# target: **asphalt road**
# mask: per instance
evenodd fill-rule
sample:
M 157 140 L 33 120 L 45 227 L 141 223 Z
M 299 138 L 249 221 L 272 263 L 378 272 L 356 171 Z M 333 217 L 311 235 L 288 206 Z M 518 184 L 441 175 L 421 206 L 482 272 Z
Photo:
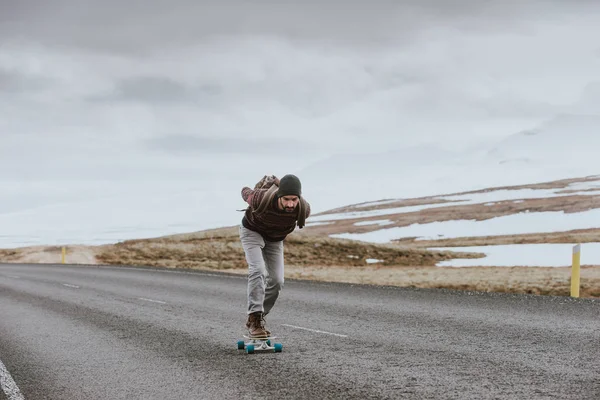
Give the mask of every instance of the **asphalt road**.
M 283 352 L 247 354 L 235 346 L 244 333 L 246 289 L 244 277 L 146 268 L 45 265 L 0 265 L 0 360 L 6 372 L 0 376 L 5 391 L 9 375 L 19 389 L 0 398 L 49 399 L 339 399 L 600 399 L 600 301 L 562 297 L 530 296 L 303 282 L 288 280 L 273 313 L 267 317 L 267 325 L 283 345 Z

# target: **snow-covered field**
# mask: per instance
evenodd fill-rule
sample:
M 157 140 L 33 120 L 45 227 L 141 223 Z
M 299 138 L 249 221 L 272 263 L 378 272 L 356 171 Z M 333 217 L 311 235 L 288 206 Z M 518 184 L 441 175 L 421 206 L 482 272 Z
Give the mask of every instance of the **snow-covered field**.
M 461 267 L 474 266 L 517 266 L 568 267 L 572 265 L 573 244 L 515 244 L 513 245 L 503 245 L 447 248 L 429 248 L 433 250 L 445 250 L 475 252 L 485 253 L 486 257 L 482 259 L 458 259 L 443 261 L 436 265 L 441 266 Z M 600 243 L 583 243 L 580 248 L 581 265 L 600 265 Z
M 415 224 L 403 227 L 395 227 L 377 230 L 365 233 L 352 233 L 332 234 L 331 237 L 360 240 L 369 242 L 384 243 L 396 239 L 416 236 L 418 240 L 433 240 L 464 237 L 476 237 L 519 234 L 527 234 L 541 232 L 557 232 L 575 229 L 586 229 L 600 227 L 600 208 L 587 211 L 574 213 L 554 212 L 527 212 L 492 218 L 480 221 L 472 220 L 455 220 L 422 224 Z
M 557 232 L 577 229 L 600 228 L 600 207 L 586 211 L 574 213 L 554 212 L 525 212 L 483 220 L 455 220 L 398 227 L 384 228 L 392 222 L 388 220 L 360 221 L 355 223 L 356 226 L 369 225 L 378 225 L 382 228 L 365 233 L 350 233 L 332 234 L 333 237 L 380 243 L 384 243 L 405 237 L 415 237 L 419 240 L 435 240 L 451 238 L 523 234 L 546 232 Z M 455 201 L 455 203 L 390 208 L 370 211 L 361 211 L 324 215 L 311 219 L 323 223 L 330 221 L 396 214 L 400 212 L 413 212 L 433 208 L 441 208 L 457 204 L 485 204 L 490 205 L 500 201 L 512 200 L 518 203 L 524 199 L 546 198 L 574 194 L 586 196 L 598 194 L 600 181 L 575 182 L 564 189 L 528 189 L 491 191 L 466 195 L 442 196 L 436 198 Z M 517 244 L 493 246 L 438 248 L 443 250 L 480 252 L 487 255 L 482 259 L 457 259 L 439 263 L 438 266 L 512 266 L 516 265 L 535 266 L 568 266 L 571 262 L 570 244 Z M 588 243 L 584 245 L 585 251 L 582 255 L 582 263 L 600 265 L 600 244 Z M 360 204 L 361 208 L 370 204 Z

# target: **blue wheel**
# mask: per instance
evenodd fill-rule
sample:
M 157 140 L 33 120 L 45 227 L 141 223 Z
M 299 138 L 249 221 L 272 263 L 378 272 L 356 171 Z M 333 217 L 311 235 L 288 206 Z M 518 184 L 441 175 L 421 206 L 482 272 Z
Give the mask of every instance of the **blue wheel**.
M 274 351 L 277 352 L 282 352 L 282 344 L 280 343 L 275 343 L 274 346 Z
M 238 350 L 244 349 L 245 344 L 243 340 L 240 340 L 237 342 L 237 346 Z
M 246 346 L 246 350 L 248 354 L 250 354 L 254 353 L 254 345 L 250 344 Z
M 269 340 L 267 340 L 266 343 L 269 347 L 271 345 L 271 341 Z

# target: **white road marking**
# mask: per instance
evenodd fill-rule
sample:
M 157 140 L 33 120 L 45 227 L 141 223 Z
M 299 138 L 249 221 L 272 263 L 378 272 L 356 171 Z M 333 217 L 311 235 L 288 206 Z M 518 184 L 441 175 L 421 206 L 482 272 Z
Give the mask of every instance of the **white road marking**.
M 15 382 L 3 363 L 0 360 L 0 386 L 8 398 L 8 400 L 24 400 L 24 398 Z
M 62 285 L 67 287 L 74 288 L 81 288 L 78 286 L 64 283 Z
M 340 337 L 348 337 L 348 335 L 339 334 L 335 333 L 318 330 L 302 327 L 293 325 L 283 324 L 282 323 L 283 326 L 310 331 L 312 332 L 325 334 L 332 335 Z
M 20 279 L 20 277 L 15 275 L 7 275 L 7 277 L 16 279 Z
M 156 300 L 145 298 L 138 298 L 138 299 L 151 302 L 163 304 L 167 304 L 166 302 L 162 301 Z

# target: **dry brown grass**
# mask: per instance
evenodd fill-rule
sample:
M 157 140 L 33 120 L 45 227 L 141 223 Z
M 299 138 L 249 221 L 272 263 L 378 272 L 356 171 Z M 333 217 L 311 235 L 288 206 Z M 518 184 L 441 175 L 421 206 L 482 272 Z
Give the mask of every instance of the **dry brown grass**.
M 102 246 L 96 256 L 99 262 L 109 264 L 134 265 L 144 265 L 185 268 L 206 268 L 218 270 L 226 270 L 246 268 L 245 256 L 237 232 L 237 228 L 228 228 L 192 234 L 174 235 L 155 239 L 131 240 L 112 245 Z M 367 259 L 384 260 L 379 264 L 387 266 L 434 266 L 437 262 L 457 257 L 458 253 L 444 252 L 434 252 L 418 249 L 410 249 L 392 245 L 381 245 L 333 238 L 305 236 L 292 234 L 285 241 L 284 257 L 287 265 L 298 266 L 320 265 L 325 266 L 346 266 L 355 267 L 367 265 Z M 461 253 L 461 257 L 470 258 L 483 257 L 481 253 Z
M 9 263 L 60 263 L 62 260 L 62 246 L 31 246 L 14 249 L 0 249 L 0 262 Z M 71 245 L 66 247 L 66 261 L 70 263 L 81 264 L 93 264 L 97 263 L 95 256 L 97 251 L 97 247 L 80 245 Z
M 544 267 L 434 267 L 438 261 L 456 257 L 456 253 L 427 251 L 403 248 L 397 245 L 378 245 L 347 240 L 291 234 L 285 242 L 286 277 L 298 279 L 424 288 L 444 288 L 462 290 L 568 296 L 570 289 L 570 268 Z M 145 265 L 212 270 L 221 270 L 241 274 L 247 274 L 247 266 L 237 234 L 237 228 L 224 229 L 173 236 L 166 238 L 130 241 L 104 247 L 97 257 L 101 263 L 128 265 Z M 581 297 L 600 297 L 600 267 L 584 266 L 582 270 Z M 385 263 L 366 265 L 367 258 L 384 259 Z M 482 254 L 468 253 L 466 257 L 478 257 Z
M 21 251 L 17 249 L 0 249 L 0 259 L 4 262 L 10 263 L 11 262 L 15 262 L 19 260 Z
M 286 267 L 286 276 L 299 279 L 407 287 L 424 288 L 440 288 L 475 291 L 564 296 L 570 296 L 570 268 L 544 267 L 465 267 L 461 268 L 445 267 L 383 267 L 377 266 L 351 267 L 315 267 L 309 266 L 302 268 Z M 581 276 L 580 297 L 600 298 L 600 266 L 583 266 L 581 270 Z

